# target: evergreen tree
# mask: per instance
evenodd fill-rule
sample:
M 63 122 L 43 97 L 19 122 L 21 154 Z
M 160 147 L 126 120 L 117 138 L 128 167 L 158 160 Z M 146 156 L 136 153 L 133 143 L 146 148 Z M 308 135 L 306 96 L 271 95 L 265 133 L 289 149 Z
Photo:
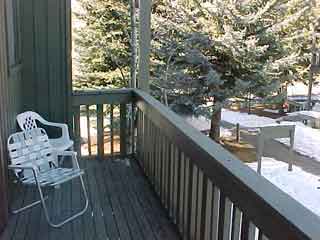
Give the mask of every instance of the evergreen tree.
M 154 66 L 152 70 L 154 85 L 167 89 L 169 96 L 173 98 L 173 104 L 180 103 L 189 105 L 192 109 L 205 110 L 212 114 L 212 126 L 211 137 L 218 139 L 221 107 L 228 98 L 238 96 L 244 96 L 254 93 L 254 95 L 264 97 L 273 93 L 280 87 L 283 82 L 291 81 L 306 57 L 300 52 L 291 50 L 287 41 L 283 41 L 283 38 L 289 38 L 291 34 L 296 35 L 304 26 L 301 20 L 309 21 L 306 17 L 308 6 L 300 8 L 295 7 L 302 1 L 283 1 L 277 0 L 253 1 L 244 1 L 236 3 L 232 0 L 214 0 L 210 2 L 201 3 L 194 1 L 186 5 L 171 1 L 160 0 L 155 2 L 153 12 L 154 26 L 153 51 L 154 55 L 153 60 Z M 214 106 L 209 108 L 198 108 L 209 101 L 213 101 Z
M 314 16 L 318 14 L 318 9 L 311 8 L 311 0 L 248 0 L 244 1 L 224 0 L 213 0 L 203 2 L 199 0 L 154 0 L 152 10 L 152 39 L 151 76 L 152 94 L 171 105 L 182 104 L 189 106 L 193 111 L 210 114 L 212 121 L 211 137 L 218 139 L 221 108 L 227 99 L 231 97 L 241 97 L 253 95 L 263 97 L 273 95 L 283 84 L 287 84 L 293 81 L 307 81 L 311 55 L 311 34 L 310 23 L 315 20 Z M 130 18 L 130 7 L 134 9 L 133 0 L 78 0 L 83 9 L 74 16 L 83 23 L 75 32 L 76 60 L 78 73 L 75 79 L 75 86 L 79 88 L 104 87 L 116 87 L 127 86 L 130 76 L 130 60 L 133 64 L 135 56 L 130 57 L 130 42 L 135 39 L 131 31 L 135 19 Z M 212 106 L 203 108 L 209 102 L 213 102 Z
M 102 87 L 106 88 L 119 87 L 127 87 L 130 76 L 130 33 L 130 4 L 128 0 L 78 0 L 82 11 L 75 12 L 74 16 L 80 24 L 74 31 L 74 38 L 75 50 L 77 58 L 74 60 L 78 71 L 74 77 L 74 84 L 75 88 L 97 88 Z

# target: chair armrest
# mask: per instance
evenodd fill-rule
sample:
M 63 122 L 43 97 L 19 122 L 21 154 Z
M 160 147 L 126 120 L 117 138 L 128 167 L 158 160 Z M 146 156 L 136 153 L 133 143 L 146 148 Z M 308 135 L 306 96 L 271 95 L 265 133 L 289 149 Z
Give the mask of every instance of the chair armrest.
M 48 126 L 57 127 L 62 129 L 62 137 L 66 139 L 70 139 L 68 127 L 68 125 L 64 123 L 60 123 L 50 122 L 42 118 L 38 120 L 43 124 Z
M 8 169 L 13 170 L 31 170 L 35 173 L 38 173 L 38 171 L 37 167 L 33 165 L 34 166 L 26 165 L 18 165 L 10 164 L 12 165 L 8 165 Z

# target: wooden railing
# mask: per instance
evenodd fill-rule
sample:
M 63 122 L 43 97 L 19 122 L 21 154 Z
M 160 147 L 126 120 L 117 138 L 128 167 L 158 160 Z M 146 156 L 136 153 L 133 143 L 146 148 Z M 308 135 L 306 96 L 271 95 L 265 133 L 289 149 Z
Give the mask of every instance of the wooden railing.
M 138 162 L 172 220 L 176 225 L 183 239 L 216 240 L 261 240 L 274 239 L 285 240 L 308 239 L 320 240 L 320 218 L 314 214 L 242 163 L 226 150 L 203 134 L 189 125 L 182 119 L 148 94 L 140 90 L 131 90 L 126 89 L 95 92 L 88 92 L 76 93 L 73 98 L 74 118 L 74 133 L 81 141 L 77 141 L 77 145 L 82 156 L 104 157 L 107 153 L 113 156 L 133 154 Z M 92 129 L 96 129 L 96 134 L 92 134 Z M 84 123 L 89 121 L 91 128 Z M 92 136 L 85 140 L 85 135 Z
M 75 142 L 75 147 L 81 157 L 103 158 L 107 156 L 124 156 L 131 153 L 132 139 L 132 127 L 131 116 L 133 99 L 132 98 L 132 91 L 128 89 L 120 89 L 118 90 L 88 91 L 80 92 L 75 92 L 72 98 L 73 110 L 73 130 Z
M 189 125 L 181 118 L 150 96 L 139 90 L 135 90 L 134 98 L 138 110 L 137 133 L 137 148 L 136 157 L 173 221 L 177 225 L 183 239 L 220 239 L 235 240 L 275 239 L 284 240 L 307 239 L 320 239 L 320 218 L 314 214 L 266 180 L 259 176 L 252 170 L 219 145 Z

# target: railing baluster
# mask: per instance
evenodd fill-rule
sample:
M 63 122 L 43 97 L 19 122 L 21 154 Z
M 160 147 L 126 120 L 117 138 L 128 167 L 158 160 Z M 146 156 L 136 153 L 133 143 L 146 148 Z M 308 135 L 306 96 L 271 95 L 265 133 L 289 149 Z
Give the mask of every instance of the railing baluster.
M 241 236 L 241 240 L 248 240 L 249 231 L 249 227 L 250 223 L 248 218 L 247 218 L 244 213 L 242 216 Z
M 174 187 L 173 194 L 173 218 L 175 223 L 179 222 L 178 221 L 178 213 L 177 215 L 178 209 L 178 156 L 177 158 L 178 153 L 177 148 L 174 144 L 173 153 L 173 161 L 174 165 L 173 168 L 174 170 L 173 183 L 174 181 L 173 186 Z
M 167 138 L 164 136 L 162 144 L 163 150 L 163 155 L 162 159 L 163 163 L 163 191 L 162 198 L 163 204 L 166 208 L 167 207 L 166 204 L 167 191 L 168 173 L 167 164 L 168 160 L 167 153 Z
M 180 182 L 179 184 L 180 188 L 179 195 L 180 199 L 179 204 L 179 220 L 180 230 L 182 234 L 184 230 L 184 198 L 185 180 L 185 165 L 184 156 L 183 152 L 180 152 L 179 155 L 179 159 L 180 164 L 179 168 Z
M 232 220 L 233 216 L 232 215 L 233 209 L 233 205 L 231 201 L 227 198 L 226 197 L 225 205 L 224 220 L 224 224 L 223 239 L 226 240 L 231 240 L 232 226 Z
M 155 125 L 151 122 L 151 136 L 152 142 L 151 149 L 152 147 L 151 157 L 152 161 L 151 162 L 151 181 L 153 185 L 154 186 L 155 186 L 156 170 L 156 141 L 157 143 L 156 129 Z
M 104 155 L 104 129 L 103 112 L 103 106 L 102 104 L 98 104 L 97 107 L 97 141 L 98 153 L 98 157 L 100 160 L 103 159 Z
M 197 190 L 198 190 L 196 195 L 197 197 L 197 201 L 196 222 L 196 239 L 200 239 L 200 234 L 201 222 L 202 204 L 202 199 L 203 181 L 203 173 L 200 168 L 199 170 L 198 168 L 198 181 Z
M 185 162 L 184 167 L 184 194 L 183 198 L 184 198 L 183 223 L 183 227 L 184 237 L 189 231 L 188 224 L 189 208 L 188 210 L 189 204 L 189 195 L 191 194 L 190 191 L 189 183 L 190 175 L 190 168 L 189 170 L 190 164 L 190 160 L 189 158 L 185 156 L 184 159 Z
M 87 142 L 88 146 L 88 153 L 90 157 L 92 155 L 91 150 L 91 133 L 90 129 L 91 131 L 90 122 L 90 106 L 88 105 L 86 105 L 86 112 L 87 128 L 87 134 L 88 138 Z
M 114 154 L 114 106 L 112 103 L 110 106 L 110 148 L 111 156 L 115 155 Z
M 250 221 L 249 225 L 248 240 L 257 240 L 258 238 L 258 230 L 256 226 L 251 222 Z
M 141 146 L 142 148 L 142 167 L 145 171 L 146 167 L 146 119 L 147 117 L 143 112 L 141 116 L 142 126 L 141 130 L 142 138 Z
M 212 229 L 211 236 L 212 234 L 212 239 L 218 239 L 219 223 L 219 217 L 220 195 L 220 191 L 217 187 L 213 185 L 213 200 L 212 217 Z
M 186 237 L 187 239 L 191 239 L 192 237 L 191 224 L 192 226 L 192 210 L 193 192 L 193 173 L 194 169 L 193 162 L 190 158 L 189 160 L 188 169 L 188 177 L 189 175 L 188 182 L 188 197 L 187 204 L 188 202 L 187 215 L 187 221 L 186 232 L 187 236 Z
M 234 206 L 235 210 L 234 209 L 234 214 L 233 231 L 233 240 L 240 240 L 241 238 L 241 232 L 242 218 L 242 214 L 240 210 Z
M 160 135 L 159 137 L 160 131 L 157 126 L 155 129 L 156 142 L 155 140 L 155 190 L 158 194 L 159 196 L 159 187 L 160 185 L 159 180 L 160 182 L 159 173 L 159 151 L 159 141 Z
M 148 147 L 148 171 L 149 177 L 151 180 L 152 172 L 152 144 L 153 146 L 152 137 L 152 123 L 150 119 L 148 119 L 148 141 L 147 139 Z
M 125 156 L 127 153 L 127 136 L 128 134 L 127 129 L 128 131 L 127 122 L 127 105 L 125 104 L 120 104 L 120 152 L 121 156 Z
M 145 142 L 145 147 L 144 145 L 145 151 L 145 172 L 147 176 L 150 176 L 149 167 L 149 160 L 150 162 L 149 155 L 149 150 L 150 152 L 149 145 L 149 120 L 147 116 L 145 116 L 144 134 Z
M 197 198 L 196 193 L 197 195 L 198 177 L 198 170 L 197 166 L 194 165 L 193 167 L 192 184 L 192 197 L 191 195 L 192 201 L 191 214 L 190 233 L 190 238 L 192 239 L 196 239 L 196 220 L 197 202 Z
M 136 116 L 135 104 L 133 103 L 131 103 L 131 111 L 132 109 L 130 119 L 131 139 L 131 153 L 134 154 L 135 152 L 136 136 L 135 131 L 136 125 L 134 124 L 136 124 L 135 120 Z
M 208 179 L 206 176 L 203 176 L 202 193 L 201 213 L 200 231 L 200 239 L 205 239 L 206 223 L 206 215 L 209 214 L 210 210 L 207 214 L 206 209 L 206 204 L 208 200 L 207 201 Z
M 160 199 L 162 203 L 163 201 L 163 196 L 164 176 L 163 171 L 164 173 L 164 154 L 163 147 L 164 137 L 161 133 L 159 143 L 159 160 L 160 166 L 159 166 L 160 184 Z
M 175 185 L 174 186 L 175 182 L 174 180 L 175 178 L 175 167 L 174 169 L 175 164 L 175 160 L 174 156 L 175 148 L 173 144 L 171 142 L 170 147 L 170 159 L 171 163 L 170 168 L 171 169 L 170 172 L 171 173 L 170 178 L 171 188 L 170 186 L 171 191 L 170 196 L 170 210 L 169 212 L 172 219 L 174 219 L 174 201 Z
M 181 223 L 181 216 L 180 212 L 181 206 L 181 170 L 181 153 L 179 149 L 176 149 L 176 156 L 177 166 L 176 164 L 177 170 L 177 199 L 176 216 L 176 223 L 180 231 L 181 232 L 182 232 Z
M 218 240 L 223 240 L 224 226 L 225 221 L 224 220 L 224 214 L 225 210 L 226 198 L 223 192 L 220 191 L 220 195 L 219 208 L 219 216 L 218 233 Z
M 167 208 L 170 215 L 171 203 L 171 189 L 172 177 L 171 179 L 172 171 L 172 166 L 171 149 L 171 145 L 170 141 L 168 141 L 166 142 L 167 152 L 167 156 L 168 160 L 167 163 L 168 169 L 168 173 L 167 177 L 168 179 L 167 184 L 166 203 Z
M 158 129 L 158 133 L 159 135 L 158 140 L 156 144 L 157 144 L 157 170 L 158 186 L 158 197 L 159 195 L 161 199 L 161 192 L 162 182 L 161 168 L 162 164 L 161 157 L 162 152 L 161 151 L 161 142 L 162 140 L 161 129 Z
M 148 164 L 150 180 L 152 179 L 153 171 L 153 145 L 154 145 L 152 132 L 153 130 L 153 128 L 151 120 L 149 118 L 148 123 L 148 156 L 149 160 Z
M 210 240 L 211 238 L 210 233 L 211 235 L 211 224 L 212 218 L 213 200 L 213 186 L 211 181 L 207 179 L 207 193 L 205 211 L 205 224 L 204 239 L 206 240 Z
M 74 128 L 75 134 L 74 132 L 75 138 L 75 147 L 78 155 L 81 156 L 81 144 L 80 125 L 80 106 L 78 106 L 73 108 L 74 114 Z

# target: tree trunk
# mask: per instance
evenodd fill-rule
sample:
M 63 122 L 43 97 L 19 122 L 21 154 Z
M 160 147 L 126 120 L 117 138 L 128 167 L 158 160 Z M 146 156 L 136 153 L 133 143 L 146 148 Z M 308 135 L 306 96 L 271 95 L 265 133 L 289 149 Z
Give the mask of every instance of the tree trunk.
M 221 113 L 221 108 L 219 108 L 212 114 L 211 121 L 211 127 L 209 135 L 211 139 L 215 140 L 217 142 L 221 141 L 220 140 L 220 131 Z
M 316 45 L 316 20 L 315 20 L 314 20 L 311 25 L 312 37 L 312 41 L 311 52 L 312 56 L 311 59 L 311 63 L 309 73 L 308 93 L 307 102 L 307 110 L 312 110 L 312 90 L 314 78 L 313 80 L 314 75 L 313 68 L 314 64 L 315 66 L 316 55 L 315 57 Z M 313 1 L 315 0 L 311 1 L 312 5 L 312 7 L 314 10 L 317 6 L 317 1 Z M 317 19 L 318 18 L 314 16 L 315 19 Z
M 130 86 L 132 88 L 136 88 L 136 79 L 137 65 L 136 61 L 137 57 L 137 44 L 136 25 L 136 7 L 137 1 L 135 0 L 131 0 L 130 4 L 130 8 L 131 36 L 131 69 L 130 73 L 131 77 Z

